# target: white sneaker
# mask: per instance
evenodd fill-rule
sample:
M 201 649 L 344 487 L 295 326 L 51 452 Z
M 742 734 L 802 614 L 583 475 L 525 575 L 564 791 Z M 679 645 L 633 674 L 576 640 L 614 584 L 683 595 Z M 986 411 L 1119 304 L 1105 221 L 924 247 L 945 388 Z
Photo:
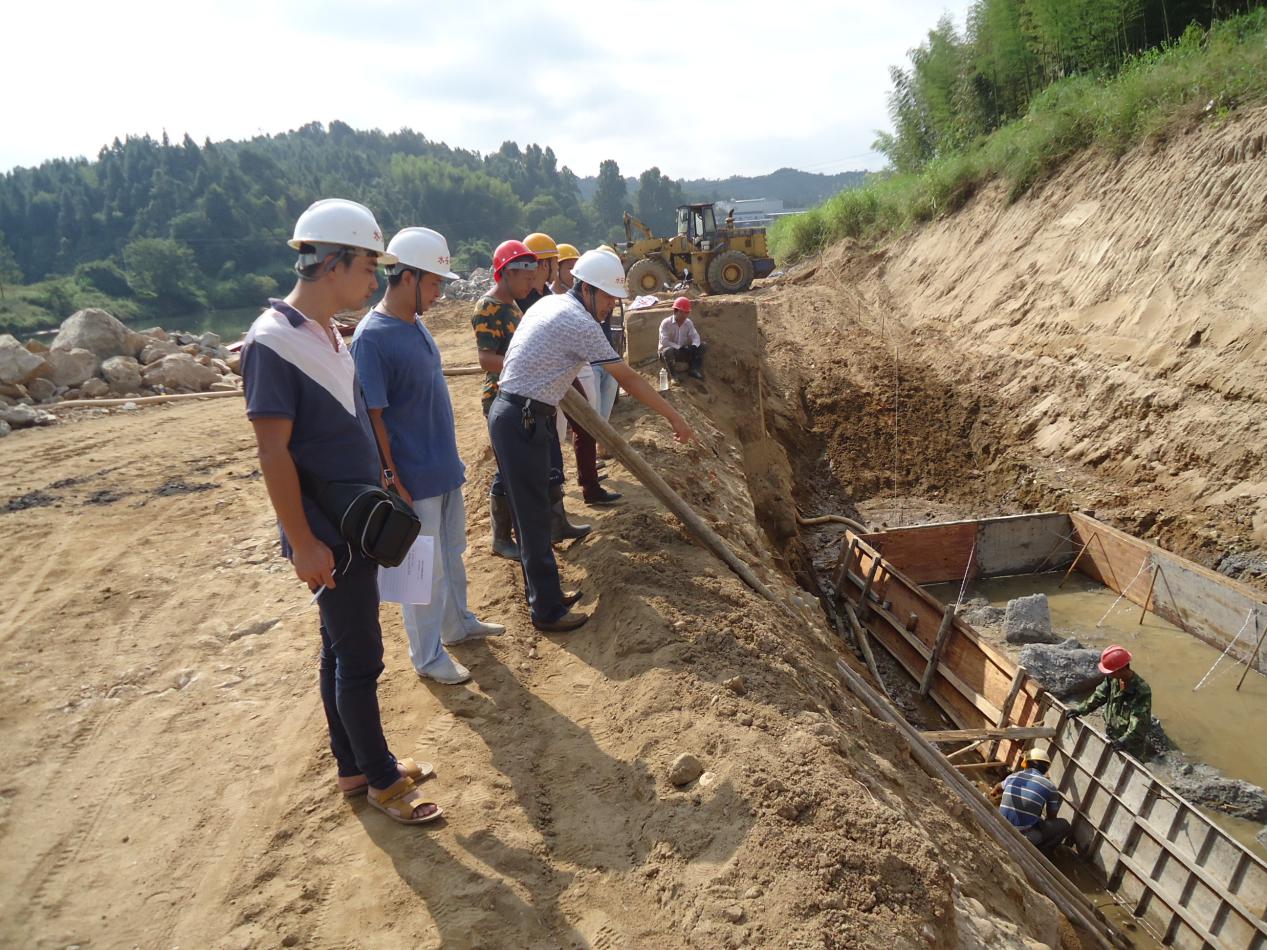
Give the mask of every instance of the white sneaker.
M 431 679 L 442 684 L 455 685 L 469 681 L 471 677 L 471 671 L 446 653 L 442 651 L 440 656 L 435 659 L 422 670 L 417 672 L 420 677 Z
M 506 627 L 500 624 L 488 623 L 475 620 L 464 632 L 455 638 L 450 638 L 446 635 L 442 635 L 442 644 L 451 645 L 471 640 L 503 635 L 506 631 Z

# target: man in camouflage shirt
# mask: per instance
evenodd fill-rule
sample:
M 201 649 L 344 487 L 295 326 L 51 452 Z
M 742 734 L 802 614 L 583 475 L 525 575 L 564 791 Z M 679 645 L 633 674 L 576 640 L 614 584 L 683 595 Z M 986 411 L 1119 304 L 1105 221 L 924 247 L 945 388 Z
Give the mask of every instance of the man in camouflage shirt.
M 1152 719 L 1151 706 L 1151 689 L 1145 680 L 1131 669 L 1131 655 L 1124 647 L 1114 645 L 1104 649 L 1098 669 L 1106 676 L 1089 698 L 1071 709 L 1069 716 L 1076 719 L 1103 706 L 1106 733 L 1114 748 L 1125 752 L 1142 761 L 1146 758 L 1148 750 L 1146 740 Z
M 497 395 L 503 360 L 522 315 L 514 300 L 529 290 L 535 277 L 538 258 L 520 241 L 507 241 L 498 247 L 493 258 L 495 287 L 477 301 L 472 323 L 475 334 L 479 364 L 485 373 L 482 395 L 482 408 L 486 418 Z M 519 553 L 512 535 L 512 518 L 500 469 L 495 473 L 490 492 L 493 553 L 518 561 Z

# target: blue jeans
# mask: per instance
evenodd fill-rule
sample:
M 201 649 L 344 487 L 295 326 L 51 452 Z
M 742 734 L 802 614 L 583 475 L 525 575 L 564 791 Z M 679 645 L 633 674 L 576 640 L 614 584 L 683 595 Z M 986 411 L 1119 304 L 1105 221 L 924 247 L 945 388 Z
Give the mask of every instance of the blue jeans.
M 318 599 L 321 626 L 320 689 L 330 737 L 330 748 L 336 760 L 340 777 L 364 774 L 373 788 L 385 789 L 400 779 L 395 759 L 389 751 L 383 732 L 377 696 L 377 681 L 383 670 L 383 647 L 379 619 L 378 566 L 346 544 L 334 550 L 336 564 L 335 587 L 325 589 Z
M 458 641 L 479 622 L 467 607 L 467 579 L 462 559 L 466 546 L 465 513 L 461 487 L 442 495 L 414 501 L 413 507 L 421 522 L 421 535 L 435 538 L 435 558 L 430 605 L 402 605 L 404 625 L 408 636 L 411 662 L 418 672 L 425 674 L 428 666 L 443 654 L 442 642 Z
M 530 430 L 524 425 L 524 410 L 500 395 L 489 412 L 488 423 L 490 437 L 504 481 L 517 534 L 526 593 L 533 620 L 547 622 L 556 620 L 568 611 L 562 604 L 562 591 L 551 539 L 550 469 L 552 449 L 558 442 L 553 414 L 538 413 Z
M 598 412 L 605 420 L 610 417 L 619 389 L 619 383 L 614 377 L 600 366 L 592 366 L 598 386 Z

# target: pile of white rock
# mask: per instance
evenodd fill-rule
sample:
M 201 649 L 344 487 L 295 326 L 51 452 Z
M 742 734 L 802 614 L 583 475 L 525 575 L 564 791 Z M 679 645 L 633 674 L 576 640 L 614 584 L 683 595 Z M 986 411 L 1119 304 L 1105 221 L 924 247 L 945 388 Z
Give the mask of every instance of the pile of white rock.
M 452 281 L 445 287 L 445 296 L 448 298 L 474 301 L 490 291 L 495 283 L 491 271 L 483 268 L 475 268 L 467 278 Z
M 10 335 L 0 335 L 0 419 L 12 426 L 47 424 L 49 414 L 28 408 L 65 400 L 131 397 L 191 392 L 240 390 L 237 355 L 229 352 L 215 333 L 169 333 L 158 327 L 139 332 L 131 330 L 103 309 L 80 310 L 65 320 L 50 346 L 34 339 L 23 343 Z

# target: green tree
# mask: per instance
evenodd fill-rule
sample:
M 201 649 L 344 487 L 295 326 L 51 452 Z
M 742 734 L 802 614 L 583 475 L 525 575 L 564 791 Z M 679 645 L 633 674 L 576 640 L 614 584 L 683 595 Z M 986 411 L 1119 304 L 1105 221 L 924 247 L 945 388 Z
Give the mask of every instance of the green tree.
M 673 180 L 662 174 L 658 167 L 653 167 L 641 173 L 636 200 L 637 215 L 656 235 L 666 235 L 674 233 L 676 228 L 676 219 L 675 210 L 684 200 L 680 183 Z
M 615 160 L 608 159 L 600 163 L 596 189 L 592 202 L 593 210 L 598 228 L 605 232 L 621 224 L 624 212 L 629 209 L 626 182 Z
M 129 286 L 138 297 L 151 303 L 155 309 L 172 308 L 178 312 L 207 307 L 207 298 L 200 286 L 201 278 L 193 253 L 188 246 L 174 240 L 159 238 L 141 238 L 127 244 L 123 252 L 124 264 Z

